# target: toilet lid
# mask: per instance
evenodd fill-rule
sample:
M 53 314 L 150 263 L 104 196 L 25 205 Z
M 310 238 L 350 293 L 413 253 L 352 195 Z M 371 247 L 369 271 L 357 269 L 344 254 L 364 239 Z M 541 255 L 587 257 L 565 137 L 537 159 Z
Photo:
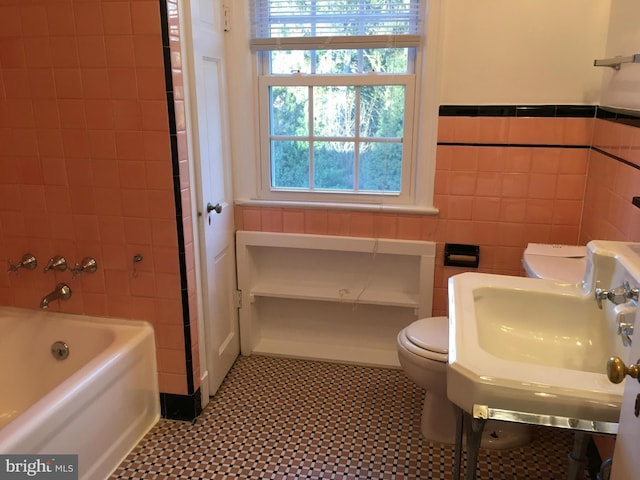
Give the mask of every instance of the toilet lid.
M 429 317 L 418 320 L 414 322 L 406 328 L 406 335 L 409 341 L 415 345 L 425 350 L 442 354 L 448 354 L 449 326 L 448 317 Z
M 536 278 L 550 279 L 563 282 L 578 283 L 582 280 L 586 269 L 586 258 L 568 258 L 529 254 L 525 253 L 523 263 L 528 276 Z

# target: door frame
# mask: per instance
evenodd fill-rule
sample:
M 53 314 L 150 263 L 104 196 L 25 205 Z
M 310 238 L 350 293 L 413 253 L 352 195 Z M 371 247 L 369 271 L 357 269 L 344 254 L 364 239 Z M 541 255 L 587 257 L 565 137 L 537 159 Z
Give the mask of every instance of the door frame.
M 209 377 L 207 357 L 206 327 L 204 317 L 205 306 L 204 302 L 202 272 L 204 255 L 200 229 L 198 223 L 199 217 L 198 206 L 203 201 L 201 187 L 198 179 L 201 171 L 200 158 L 195 154 L 198 150 L 193 139 L 193 123 L 197 124 L 197 114 L 192 107 L 194 83 L 194 74 L 191 20 L 191 0 L 177 0 L 181 35 L 180 47 L 183 65 L 183 82 L 187 145 L 190 161 L 189 175 L 191 200 L 191 211 L 195 262 L 196 298 L 198 338 L 200 373 L 200 384 L 201 404 L 202 410 L 209 402 Z

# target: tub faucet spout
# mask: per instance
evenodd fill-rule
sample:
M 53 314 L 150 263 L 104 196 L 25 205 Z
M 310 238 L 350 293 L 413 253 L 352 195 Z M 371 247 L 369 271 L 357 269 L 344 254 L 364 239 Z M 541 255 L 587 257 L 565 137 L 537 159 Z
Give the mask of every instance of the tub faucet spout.
M 54 290 L 43 298 L 40 305 L 41 309 L 48 309 L 49 303 L 55 300 L 68 300 L 71 296 L 72 293 L 70 288 L 67 284 L 59 283 Z

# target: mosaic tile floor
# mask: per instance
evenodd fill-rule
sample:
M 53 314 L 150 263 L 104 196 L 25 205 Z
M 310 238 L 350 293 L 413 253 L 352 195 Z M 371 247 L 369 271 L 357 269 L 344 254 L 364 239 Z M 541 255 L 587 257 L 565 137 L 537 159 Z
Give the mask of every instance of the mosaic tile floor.
M 112 479 L 414 479 L 452 479 L 453 451 L 451 447 L 422 440 L 418 432 L 423 392 L 400 371 L 277 358 L 251 356 L 238 359 L 216 395 L 194 424 L 162 419 L 131 453 L 114 473 Z M 562 479 L 566 477 L 566 460 L 572 444 L 571 432 L 548 428 L 536 428 L 531 445 L 506 452 L 481 450 L 479 462 L 479 478 L 483 480 Z

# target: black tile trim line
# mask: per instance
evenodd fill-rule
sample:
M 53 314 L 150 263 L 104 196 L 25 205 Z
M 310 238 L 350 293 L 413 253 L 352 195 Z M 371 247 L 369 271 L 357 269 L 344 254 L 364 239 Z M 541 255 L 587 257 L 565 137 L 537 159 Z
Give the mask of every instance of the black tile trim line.
M 593 105 L 503 105 L 440 105 L 439 110 L 439 116 L 460 116 L 483 117 L 560 117 L 591 118 L 596 116 L 597 106 Z
M 602 149 L 598 147 L 586 145 L 564 145 L 542 144 L 519 144 L 485 143 L 446 142 L 438 142 L 437 146 L 463 146 L 486 147 L 524 148 L 553 148 L 576 149 L 587 149 L 594 150 L 602 154 L 627 165 L 635 169 L 640 170 L 640 166 L 625 159 Z
M 577 149 L 588 149 L 593 148 L 589 145 L 575 145 L 553 144 L 522 144 L 500 143 L 486 143 L 464 142 L 438 142 L 437 146 L 467 146 L 490 147 L 500 147 L 523 148 L 554 148 Z
M 201 394 L 200 387 L 194 393 L 187 395 L 160 393 L 161 417 L 174 420 L 193 421 L 198 417 L 202 411 Z
M 598 147 L 593 146 L 592 149 L 602 154 L 611 158 L 627 165 L 637 170 L 640 170 L 640 166 L 625 159 L 616 155 L 606 151 Z
M 458 105 L 440 105 L 439 110 L 439 116 L 496 117 L 528 117 L 593 118 L 603 119 L 636 127 L 640 127 L 640 111 L 606 106 L 582 105 Z
M 166 0 L 159 0 L 160 15 L 161 21 L 164 68 L 167 102 L 171 151 L 171 156 L 174 190 L 174 202 L 176 210 L 176 224 L 178 247 L 178 253 L 180 277 L 184 340 L 186 378 L 187 382 L 187 390 L 190 395 L 194 393 L 193 362 L 191 343 L 190 315 L 187 285 L 187 274 L 184 233 L 182 218 L 182 203 L 179 176 L 179 160 L 173 89 L 173 83 L 171 74 L 170 55 L 168 54 L 169 44 L 168 13 Z
M 640 111 L 621 109 L 613 107 L 599 106 L 597 111 L 596 118 L 612 121 L 636 127 L 640 127 Z

